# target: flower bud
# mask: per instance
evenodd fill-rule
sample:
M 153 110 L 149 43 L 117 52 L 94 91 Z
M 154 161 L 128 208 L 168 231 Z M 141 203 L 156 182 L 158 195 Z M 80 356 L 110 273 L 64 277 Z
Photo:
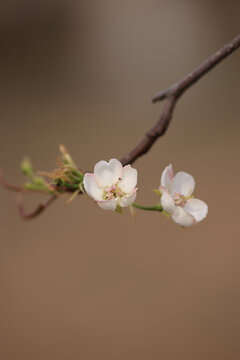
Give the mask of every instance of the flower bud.
M 24 158 L 21 164 L 21 171 L 27 176 L 31 178 L 33 177 L 33 168 L 31 162 L 29 158 Z

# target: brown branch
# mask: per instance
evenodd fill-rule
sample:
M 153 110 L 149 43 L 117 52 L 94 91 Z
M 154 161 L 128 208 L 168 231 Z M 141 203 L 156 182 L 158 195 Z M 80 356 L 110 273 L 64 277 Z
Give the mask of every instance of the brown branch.
M 181 80 L 167 89 L 155 95 L 152 101 L 154 103 L 158 101 L 165 100 L 163 111 L 158 122 L 148 131 L 143 139 L 131 152 L 121 159 L 123 165 L 131 164 L 148 151 L 160 136 L 164 135 L 170 123 L 175 106 L 178 100 L 183 93 L 203 76 L 238 48 L 240 47 L 240 34 L 239 34 L 221 49 L 209 58 L 194 70 Z M 43 204 L 39 204 L 35 210 L 28 214 L 25 213 L 24 207 L 21 198 L 18 199 L 18 206 L 21 217 L 26 220 L 34 218 L 48 208 L 58 197 L 54 195 L 49 198 L 47 202 Z M 0 171 L 0 183 L 6 188 L 13 191 L 22 192 L 27 191 L 22 187 L 17 187 L 6 183 Z M 73 192 L 73 189 L 65 189 L 66 191 Z
M 0 182 L 4 188 L 6 188 L 8 190 L 16 192 L 26 192 L 27 190 L 23 187 L 13 185 L 8 183 L 4 178 L 1 169 L 0 172 Z
M 58 197 L 54 195 L 48 199 L 44 204 L 40 203 L 31 213 L 26 214 L 23 204 L 21 196 L 19 196 L 17 200 L 18 204 L 19 213 L 22 218 L 22 219 L 27 220 L 31 219 L 39 215 L 51 205 L 57 198 Z
M 240 47 L 240 34 L 239 34 L 223 47 L 181 80 L 167 89 L 155 95 L 152 100 L 154 104 L 158 101 L 165 100 L 164 108 L 159 120 L 146 134 L 142 141 L 131 151 L 125 156 L 121 160 L 123 165 L 131 164 L 148 151 L 159 137 L 163 136 L 168 128 L 171 120 L 175 105 L 182 94 L 208 72 L 233 52 Z

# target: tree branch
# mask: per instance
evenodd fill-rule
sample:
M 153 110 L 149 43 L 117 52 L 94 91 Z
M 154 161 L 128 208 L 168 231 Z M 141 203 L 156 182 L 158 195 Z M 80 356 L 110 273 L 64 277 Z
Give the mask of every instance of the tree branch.
M 25 211 L 22 200 L 22 197 L 20 196 L 17 198 L 19 213 L 23 220 L 29 220 L 39 215 L 45 210 L 52 205 L 52 204 L 57 198 L 58 197 L 54 195 L 50 197 L 44 204 L 40 203 L 32 212 L 27 214 Z
M 167 130 L 171 120 L 175 106 L 178 100 L 183 93 L 203 76 L 238 48 L 240 47 L 240 34 L 239 34 L 223 47 L 180 81 L 167 89 L 155 95 L 152 100 L 154 104 L 158 101 L 165 100 L 165 102 L 162 113 L 158 121 L 146 134 L 140 143 L 131 151 L 127 155 L 121 159 L 123 166 L 131 164 L 150 149 L 158 138 L 165 134 Z M 43 204 L 39 204 L 37 208 L 30 213 L 26 215 L 21 198 L 18 198 L 18 202 L 19 212 L 22 218 L 26 220 L 34 218 L 45 210 L 57 199 L 57 195 L 53 195 Z M 28 190 L 23 187 L 16 187 L 6 182 L 0 171 L 0 183 L 7 189 L 18 192 L 27 192 Z M 60 188 L 66 192 L 71 192 L 76 191 L 76 189 Z M 51 186 L 56 186 L 56 190 L 59 190 L 55 184 Z M 140 206 L 135 204 L 135 208 Z M 63 155 L 67 156 L 64 152 Z
M 167 89 L 155 95 L 152 100 L 154 104 L 158 101 L 165 100 L 163 111 L 158 122 L 147 132 L 145 136 L 139 144 L 131 151 L 125 156 L 121 160 L 123 165 L 131 164 L 137 160 L 141 156 L 148 152 L 158 138 L 164 135 L 170 123 L 175 106 L 178 100 L 183 93 L 190 87 L 194 84 L 203 76 L 233 52 L 240 47 L 240 33 L 228 43 L 190 73 L 185 77 L 177 83 L 171 86 Z

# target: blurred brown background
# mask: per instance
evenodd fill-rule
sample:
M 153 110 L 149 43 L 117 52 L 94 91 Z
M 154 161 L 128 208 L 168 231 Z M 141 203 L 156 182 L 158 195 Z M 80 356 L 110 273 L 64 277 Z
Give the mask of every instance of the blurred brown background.
M 209 217 L 197 226 L 184 230 L 160 214 L 138 211 L 135 221 L 126 210 L 123 216 L 101 210 L 85 197 L 80 197 L 68 206 L 61 199 L 40 217 L 30 222 L 23 222 L 17 214 L 14 195 L 0 188 L 0 356 L 1 360 L 113 360 L 181 360 L 240 359 L 240 298 L 239 163 L 240 75 L 240 51 L 233 54 L 186 93 L 177 106 L 172 123 L 166 135 L 158 141 L 149 153 L 134 164 L 139 173 L 138 203 L 152 204 L 158 199 L 150 190 L 158 187 L 163 168 L 171 162 L 176 172 L 184 169 L 196 178 L 195 195 L 209 204 Z M 83 1 L 12 0 L 0 2 L 0 117 L 1 121 L 0 144 L 0 166 L 8 180 L 16 184 L 24 181 L 18 167 L 24 155 L 30 155 L 37 170 L 50 170 L 55 168 L 59 142 L 65 144 L 81 169 L 92 170 L 95 163 L 101 159 L 120 158 L 130 150 L 156 121 L 162 109 L 162 104 L 151 105 L 150 99 L 154 94 L 180 79 L 239 32 L 240 3 L 236 1 L 87 0 Z M 42 199 L 35 195 L 25 195 L 26 206 L 29 211 Z

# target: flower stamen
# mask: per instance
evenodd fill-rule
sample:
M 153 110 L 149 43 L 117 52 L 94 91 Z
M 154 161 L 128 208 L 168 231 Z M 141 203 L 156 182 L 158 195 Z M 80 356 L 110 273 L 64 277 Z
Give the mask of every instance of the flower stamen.
M 175 193 L 173 198 L 176 206 L 180 206 L 183 207 L 185 205 L 187 201 L 186 197 L 185 197 L 179 193 Z
M 118 183 L 116 183 L 109 187 L 105 187 L 103 191 L 102 199 L 105 200 L 111 200 L 118 197 L 118 198 L 122 198 L 122 197 L 126 196 L 126 195 L 119 186 Z

